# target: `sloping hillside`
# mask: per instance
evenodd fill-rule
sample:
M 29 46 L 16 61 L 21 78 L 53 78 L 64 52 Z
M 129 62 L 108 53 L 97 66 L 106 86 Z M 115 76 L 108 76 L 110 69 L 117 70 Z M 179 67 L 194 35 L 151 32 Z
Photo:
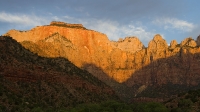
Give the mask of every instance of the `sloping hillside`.
M 0 108 L 4 111 L 25 111 L 38 110 L 53 111 L 66 108 L 72 107 L 82 103 L 90 103 L 99 102 L 112 99 L 116 100 L 118 99 L 115 94 L 113 90 L 108 86 L 96 78 L 86 71 L 80 69 L 64 58 L 59 57 L 57 58 L 46 58 L 38 56 L 27 50 L 14 40 L 10 37 L 0 36 Z

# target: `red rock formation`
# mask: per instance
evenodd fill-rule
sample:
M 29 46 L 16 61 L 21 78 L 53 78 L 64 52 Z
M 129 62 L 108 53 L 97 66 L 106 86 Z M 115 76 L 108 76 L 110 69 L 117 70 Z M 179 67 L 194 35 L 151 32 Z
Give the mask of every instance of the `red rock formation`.
M 118 42 L 112 42 L 114 48 L 115 47 L 121 49 L 123 51 L 131 52 L 134 53 L 143 49 L 144 47 L 144 46 L 140 40 L 136 37 L 127 37 L 123 40 L 121 39 L 120 38 Z
M 172 40 L 170 44 L 170 49 L 172 49 L 176 48 L 177 44 L 178 44 L 176 40 Z
M 197 43 L 191 38 L 187 38 L 183 40 L 180 44 L 181 47 L 187 46 L 190 47 L 196 47 L 197 45 Z
M 112 46 L 111 42 L 108 39 L 106 35 L 95 31 L 83 29 L 70 28 L 66 27 L 52 26 L 41 26 L 32 29 L 29 31 L 20 32 L 16 30 L 11 30 L 7 33 L 4 35 L 9 35 L 15 39 L 19 42 L 27 41 L 31 41 L 35 43 L 37 45 L 48 55 L 52 57 L 65 57 L 67 58 L 76 65 L 81 68 L 88 64 L 93 64 L 98 67 L 102 68 L 106 74 L 118 81 L 121 82 L 125 81 L 128 77 L 123 75 L 125 73 L 126 75 L 127 70 L 117 70 L 120 68 L 116 68 L 110 67 L 110 65 L 114 64 L 110 62 L 110 57 L 115 50 Z M 58 42 L 57 43 L 52 41 L 55 36 L 56 36 L 55 33 L 58 33 L 60 37 L 62 36 L 69 40 L 69 42 L 73 48 L 67 47 L 64 45 Z M 115 63 L 118 65 L 124 64 L 123 67 L 125 65 L 124 63 L 127 59 L 126 52 L 122 51 L 123 52 L 122 54 L 120 49 L 119 51 L 121 59 L 122 58 L 120 63 Z M 132 71 L 133 70 L 129 70 L 127 74 L 131 75 Z M 115 73 L 114 75 L 112 74 Z
M 144 48 L 142 43 L 136 38 L 126 38 L 123 40 L 116 42 L 110 42 L 105 34 L 90 30 L 68 27 L 52 26 L 42 26 L 34 28 L 29 31 L 24 32 L 20 32 L 15 30 L 11 30 L 4 35 L 9 35 L 15 39 L 19 42 L 28 41 L 32 41 L 36 45 L 40 47 L 47 56 L 54 57 L 65 57 L 77 66 L 85 69 L 89 71 L 95 75 L 104 73 L 115 80 L 121 83 L 125 81 L 128 86 L 139 85 L 149 85 L 156 84 L 160 85 L 169 83 L 170 82 L 174 84 L 184 84 L 197 85 L 198 83 L 196 79 L 199 79 L 198 72 L 199 67 L 197 66 L 200 64 L 198 60 L 200 50 L 195 41 L 191 38 L 187 38 L 178 45 L 176 41 L 172 41 L 170 46 L 168 46 L 166 41 L 158 34 L 148 43 L 148 48 Z M 99 72 L 91 69 L 97 67 L 104 71 Z M 24 46 L 26 47 L 30 49 L 30 46 Z M 100 79 L 108 80 L 104 78 Z M 66 24 L 64 23 L 58 23 L 61 24 Z

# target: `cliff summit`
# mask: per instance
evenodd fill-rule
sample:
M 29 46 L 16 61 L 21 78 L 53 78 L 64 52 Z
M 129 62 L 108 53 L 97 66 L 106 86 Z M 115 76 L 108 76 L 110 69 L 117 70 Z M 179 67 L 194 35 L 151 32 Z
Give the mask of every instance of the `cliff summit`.
M 73 28 L 86 29 L 82 24 L 72 24 L 58 21 L 52 21 L 50 24 L 50 26 L 55 26 L 66 27 Z

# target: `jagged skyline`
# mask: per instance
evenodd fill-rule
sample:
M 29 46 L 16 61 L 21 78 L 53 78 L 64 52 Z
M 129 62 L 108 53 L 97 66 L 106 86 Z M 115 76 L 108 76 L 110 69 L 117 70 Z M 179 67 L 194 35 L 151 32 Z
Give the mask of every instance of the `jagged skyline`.
M 198 13 L 199 7 L 198 8 L 199 1 L 197 0 L 190 1 L 184 0 L 169 1 L 159 0 L 128 0 L 120 1 L 118 0 L 114 2 L 112 1 L 104 1 L 106 0 L 96 1 L 88 0 L 84 1 L 70 0 L 66 1 L 62 0 L 58 1 L 37 0 L 32 2 L 33 1 L 20 0 L 14 3 L 12 0 L 0 1 L 0 33 L 1 35 L 5 33 L 10 29 L 25 30 L 29 30 L 34 27 L 47 24 L 51 21 L 62 21 L 70 23 L 79 23 L 83 24 L 86 28 L 96 30 L 106 34 L 110 40 L 118 40 L 119 38 L 123 38 L 127 36 L 136 36 L 147 46 L 149 41 L 152 39 L 155 34 L 161 34 L 169 44 L 171 40 L 176 39 L 180 43 L 183 39 L 187 37 L 192 37 L 194 40 L 200 34 L 199 27 L 200 22 L 199 21 L 200 17 Z

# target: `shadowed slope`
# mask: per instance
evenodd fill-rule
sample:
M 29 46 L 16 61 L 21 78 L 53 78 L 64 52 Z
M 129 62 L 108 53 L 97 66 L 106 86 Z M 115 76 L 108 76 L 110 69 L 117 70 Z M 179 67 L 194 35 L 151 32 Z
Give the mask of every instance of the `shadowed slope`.
M 23 47 L 10 37 L 1 36 L 0 39 L 0 81 L 0 105 L 2 105 L 2 108 L 8 111 L 24 109 L 23 111 L 29 111 L 34 108 L 51 109 L 58 109 L 62 108 L 71 107 L 81 103 L 92 102 L 99 102 L 112 99 L 118 99 L 115 95 L 113 90 L 108 86 L 96 78 L 86 71 L 82 70 L 75 66 L 69 61 L 63 58 L 46 58 L 38 56 L 23 48 Z
M 157 97 L 161 101 L 162 101 L 173 96 L 178 94 L 178 93 L 200 88 L 200 81 L 199 83 L 200 77 L 200 53 L 194 53 L 190 52 L 196 49 L 200 49 L 197 47 L 193 48 L 189 47 L 182 47 L 180 52 L 179 52 L 175 55 L 167 58 L 163 58 L 152 61 L 149 65 L 145 66 L 133 73 L 132 77 L 130 78 L 124 83 L 135 90 L 134 97 L 139 97 L 134 99 L 136 101 L 140 101 L 138 100 L 149 101 L 148 97 L 151 98 L 156 98 L 150 100 L 156 100 Z M 143 99 L 138 98 L 143 96 Z M 183 51 L 188 51 L 186 52 Z

